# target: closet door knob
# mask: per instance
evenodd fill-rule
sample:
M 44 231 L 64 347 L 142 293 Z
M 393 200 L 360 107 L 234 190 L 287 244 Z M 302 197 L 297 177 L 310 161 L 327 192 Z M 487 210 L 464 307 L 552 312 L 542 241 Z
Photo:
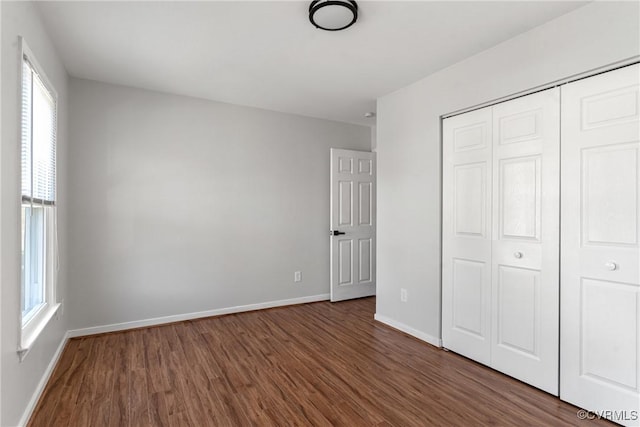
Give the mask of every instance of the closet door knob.
M 523 257 L 524 254 L 522 253 L 523 252 L 518 251 L 514 252 L 514 257 L 519 259 Z
M 605 266 L 608 270 L 613 271 L 618 269 L 618 267 L 617 263 L 611 261 L 606 263 L 605 262 Z

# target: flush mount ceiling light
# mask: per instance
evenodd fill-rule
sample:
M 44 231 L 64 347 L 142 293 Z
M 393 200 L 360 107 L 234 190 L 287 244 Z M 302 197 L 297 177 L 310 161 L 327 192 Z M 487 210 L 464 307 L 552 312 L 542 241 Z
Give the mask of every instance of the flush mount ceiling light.
M 309 21 L 316 27 L 328 31 L 338 31 L 348 28 L 356 22 L 358 14 L 358 9 L 356 1 L 346 0 L 316 0 L 311 2 L 309 9 Z

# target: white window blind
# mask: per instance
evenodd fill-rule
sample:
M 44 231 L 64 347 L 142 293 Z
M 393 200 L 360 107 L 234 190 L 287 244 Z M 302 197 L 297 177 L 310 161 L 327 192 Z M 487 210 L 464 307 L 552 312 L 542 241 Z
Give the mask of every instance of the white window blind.
M 56 101 L 54 95 L 47 87 L 30 62 L 26 55 L 23 59 L 22 100 L 22 129 L 21 160 L 22 174 L 21 189 L 22 201 L 33 204 L 54 205 L 56 198 L 55 190 L 56 186 Z

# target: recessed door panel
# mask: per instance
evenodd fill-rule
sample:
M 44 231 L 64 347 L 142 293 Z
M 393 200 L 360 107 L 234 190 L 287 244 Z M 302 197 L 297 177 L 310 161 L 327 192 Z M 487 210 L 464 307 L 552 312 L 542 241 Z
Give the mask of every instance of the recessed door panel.
M 581 326 L 581 335 L 580 340 L 582 344 L 580 359 L 581 375 L 596 381 L 607 382 L 610 386 L 639 391 L 638 374 L 639 347 L 640 337 L 640 287 L 635 285 L 588 279 L 583 279 L 581 288 L 580 311 L 584 321 Z
M 339 260 L 340 264 L 339 273 L 339 285 L 343 286 L 346 285 L 352 285 L 353 283 L 353 247 L 353 242 L 349 239 L 350 240 L 344 239 L 345 240 L 340 239 L 338 244 L 339 252 Z
M 499 144 L 510 144 L 540 138 L 542 123 L 541 124 L 542 112 L 540 109 L 534 109 L 536 110 L 520 112 L 513 114 L 504 115 L 499 118 L 498 124 L 499 128 L 498 141 Z
M 353 182 L 349 181 L 339 181 L 339 226 L 351 226 L 353 222 L 352 220 L 353 218 Z
M 359 226 L 372 226 L 371 222 L 372 202 L 373 201 L 372 194 L 372 182 L 358 182 L 358 192 L 359 214 Z
M 373 173 L 372 160 L 370 159 L 359 159 L 358 162 L 358 173 L 361 174 L 371 175 Z
M 540 272 L 535 270 L 502 266 L 498 266 L 498 295 L 497 302 L 498 318 L 497 337 L 498 345 L 510 350 L 539 360 L 539 335 L 541 319 L 540 314 Z
M 539 240 L 541 196 L 540 192 L 541 180 L 540 171 L 541 167 L 540 156 L 529 156 L 529 157 L 500 160 L 500 181 L 499 185 L 501 238 Z
M 350 157 L 339 157 L 338 162 L 338 169 L 339 173 L 343 173 L 350 174 L 353 172 L 353 159 Z
M 455 198 L 455 231 L 457 235 L 464 235 L 482 237 L 486 237 L 485 212 L 485 203 L 487 199 L 486 182 L 485 178 L 486 174 L 486 163 L 473 163 L 475 164 L 460 165 L 455 167 L 455 182 L 454 186 Z
M 371 282 L 373 277 L 372 270 L 373 250 L 372 239 L 368 238 L 360 239 L 358 242 L 359 246 L 359 273 L 358 282 L 361 283 Z
M 633 143 L 589 148 L 582 151 L 582 214 L 583 243 L 588 244 L 625 245 L 638 245 L 638 193 L 640 171 L 638 167 L 639 159 L 639 143 Z
M 454 150 L 458 152 L 461 151 L 474 150 L 486 148 L 490 145 L 490 141 L 487 140 L 488 134 L 487 130 L 488 124 L 480 118 L 481 121 L 467 125 L 460 126 L 453 130 L 453 140 Z
M 638 87 L 634 85 L 616 90 L 606 91 L 603 93 L 585 97 L 581 101 L 581 122 L 582 126 L 581 130 L 584 131 L 599 127 L 612 126 L 627 122 L 632 122 L 637 121 L 640 110 L 640 100 Z
M 483 308 L 489 300 L 486 294 L 488 287 L 485 281 L 486 274 L 485 270 L 487 267 L 485 263 L 470 260 L 458 259 L 453 259 L 453 327 L 458 330 L 473 335 L 477 338 L 482 340 L 487 339 L 487 327 L 483 313 Z

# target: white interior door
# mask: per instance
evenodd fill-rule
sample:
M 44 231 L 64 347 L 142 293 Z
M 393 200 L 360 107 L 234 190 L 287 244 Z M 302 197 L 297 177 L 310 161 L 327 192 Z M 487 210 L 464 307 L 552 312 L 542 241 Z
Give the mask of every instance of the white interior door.
M 444 347 L 488 365 L 490 365 L 491 257 L 492 112 L 491 107 L 478 110 L 446 119 L 443 123 L 443 247 L 442 272 L 443 294 L 442 335 Z
M 331 149 L 330 219 L 331 235 L 330 257 L 331 263 L 331 302 L 374 295 L 376 290 L 376 237 L 376 208 L 376 170 L 375 153 L 338 149 Z
M 562 89 L 562 204 L 561 227 L 562 232 L 561 273 L 561 399 L 590 410 L 604 411 L 604 416 L 625 425 L 639 425 L 640 407 L 640 182 L 640 93 L 639 88 L 640 66 L 634 65 L 565 85 Z
M 492 270 L 492 330 L 491 367 L 558 396 L 559 310 L 559 202 L 560 104 L 559 89 L 554 88 L 493 106 L 493 221 Z
M 485 364 L 553 394 L 558 395 L 559 302 L 559 89 L 551 89 L 542 92 L 445 119 L 443 123 L 443 256 L 442 265 L 443 301 L 442 334 L 444 347 Z

